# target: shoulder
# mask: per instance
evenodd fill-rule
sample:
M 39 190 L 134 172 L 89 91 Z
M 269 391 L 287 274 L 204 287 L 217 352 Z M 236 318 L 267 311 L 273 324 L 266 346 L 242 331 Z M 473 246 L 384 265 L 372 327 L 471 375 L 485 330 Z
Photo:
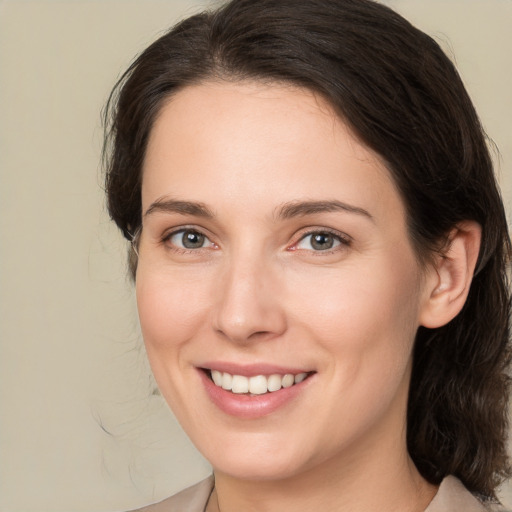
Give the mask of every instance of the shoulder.
M 140 508 L 130 512 L 203 512 L 214 485 L 214 479 L 212 474 L 210 477 L 160 502 Z
M 470 493 L 458 479 L 452 476 L 448 476 L 443 480 L 435 497 L 424 512 L 507 512 L 496 504 L 492 503 L 483 503 L 477 499 L 474 495 Z

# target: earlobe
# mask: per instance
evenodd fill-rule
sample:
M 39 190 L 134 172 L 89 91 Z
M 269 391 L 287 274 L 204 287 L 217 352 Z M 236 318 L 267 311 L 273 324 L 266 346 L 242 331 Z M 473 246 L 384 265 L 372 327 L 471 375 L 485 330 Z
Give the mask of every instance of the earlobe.
M 481 238 L 481 226 L 473 221 L 466 221 L 459 224 L 449 234 L 445 250 L 437 256 L 425 281 L 425 299 L 420 314 L 420 325 L 429 328 L 441 327 L 451 321 L 461 310 L 467 298 L 479 253 Z

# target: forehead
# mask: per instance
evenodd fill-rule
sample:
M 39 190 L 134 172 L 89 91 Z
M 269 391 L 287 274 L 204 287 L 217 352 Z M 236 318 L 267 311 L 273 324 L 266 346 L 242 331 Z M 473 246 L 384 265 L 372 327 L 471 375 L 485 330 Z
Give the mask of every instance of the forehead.
M 308 142 L 306 150 L 314 143 L 318 146 L 320 139 L 326 143 L 317 149 L 325 150 L 331 143 L 341 139 L 344 143 L 348 142 L 353 143 L 351 150 L 360 160 L 377 158 L 375 154 L 358 142 L 344 122 L 335 114 L 334 110 L 327 101 L 310 90 L 283 83 L 267 84 L 256 82 L 235 82 L 214 81 L 186 87 L 174 94 L 164 103 L 157 116 L 151 132 L 148 151 L 149 155 L 164 138 L 166 143 L 172 143 L 170 137 L 178 137 L 181 144 L 186 139 L 195 143 L 196 148 L 200 138 L 202 145 L 212 143 L 208 149 L 214 153 L 219 148 L 218 144 L 221 137 L 230 138 L 233 148 L 239 141 L 244 143 L 246 156 L 251 147 L 248 145 L 249 139 L 255 146 L 259 141 L 260 145 L 273 143 L 274 151 L 280 145 L 284 151 Z
M 281 84 L 208 82 L 184 88 L 168 99 L 162 108 L 154 124 L 148 145 L 143 172 L 143 207 L 165 194 L 184 196 L 195 195 L 193 199 L 209 203 L 213 199 L 235 203 L 235 199 L 244 197 L 244 204 L 258 201 L 261 206 L 304 198 L 350 200 L 383 207 L 403 207 L 389 174 L 378 155 L 360 143 L 326 101 L 311 91 Z

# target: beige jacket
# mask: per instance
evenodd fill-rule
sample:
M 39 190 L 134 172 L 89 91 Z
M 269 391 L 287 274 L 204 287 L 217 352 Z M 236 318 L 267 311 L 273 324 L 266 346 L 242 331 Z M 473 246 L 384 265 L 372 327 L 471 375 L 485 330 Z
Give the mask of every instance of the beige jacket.
M 443 480 L 437 493 L 425 512 L 486 512 L 503 510 L 489 505 L 484 505 L 471 494 L 462 484 L 457 478 L 450 476 Z M 204 512 L 207 502 L 213 488 L 214 481 L 212 475 L 210 477 L 196 484 L 165 500 L 155 504 L 144 507 L 134 512 Z

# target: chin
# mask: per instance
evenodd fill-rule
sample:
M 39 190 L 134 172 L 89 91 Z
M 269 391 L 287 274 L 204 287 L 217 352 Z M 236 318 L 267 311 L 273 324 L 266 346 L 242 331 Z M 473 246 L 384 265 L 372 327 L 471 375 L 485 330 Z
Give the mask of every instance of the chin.
M 235 479 L 257 481 L 277 481 L 286 479 L 294 476 L 300 472 L 295 464 L 291 461 L 284 461 L 275 459 L 266 461 L 256 461 L 242 460 L 238 459 L 221 460 L 218 464 L 212 464 L 214 471 L 223 473 Z
M 286 443 L 280 435 L 277 439 L 268 439 L 268 435 L 258 436 L 251 435 L 241 436 L 234 435 L 222 442 L 212 441 L 204 450 L 198 444 L 198 447 L 205 457 L 211 464 L 215 471 L 228 475 L 233 478 L 244 480 L 257 480 L 261 481 L 280 480 L 289 478 L 307 470 L 310 465 L 309 457 L 302 451 L 297 450 L 298 444 L 290 442 Z

